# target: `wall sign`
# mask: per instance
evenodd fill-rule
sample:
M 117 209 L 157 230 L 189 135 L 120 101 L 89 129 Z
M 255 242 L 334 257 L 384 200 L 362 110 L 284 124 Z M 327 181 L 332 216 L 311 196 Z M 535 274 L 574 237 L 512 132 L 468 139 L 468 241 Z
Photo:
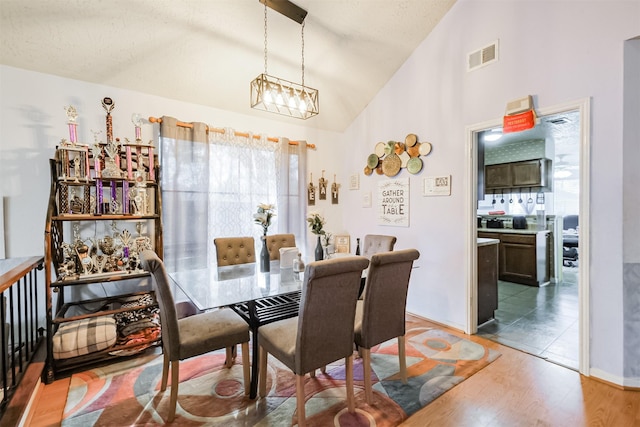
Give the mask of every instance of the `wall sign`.
M 380 181 L 378 187 L 378 225 L 384 225 L 409 227 L 409 178 L 403 179 L 396 179 Z

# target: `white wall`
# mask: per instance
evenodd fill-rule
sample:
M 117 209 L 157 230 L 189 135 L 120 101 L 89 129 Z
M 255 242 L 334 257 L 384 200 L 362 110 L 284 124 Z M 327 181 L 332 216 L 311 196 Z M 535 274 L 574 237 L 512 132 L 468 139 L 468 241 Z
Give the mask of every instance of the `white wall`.
M 410 132 L 433 144 L 433 152 L 426 158 L 424 170 L 416 176 L 403 171 L 399 176 L 409 176 L 411 188 L 410 228 L 375 226 L 375 209 L 360 208 L 359 194 L 374 190 L 384 176 L 361 176 L 360 191 L 346 205 L 344 223 L 353 234 L 378 233 L 398 235 L 398 248 L 415 247 L 420 250 L 419 268 L 412 273 L 408 311 L 463 330 L 466 321 L 467 305 L 465 290 L 465 229 L 471 221 L 464 213 L 466 198 L 463 179 L 468 154 L 465 149 L 465 126 L 497 119 L 502 116 L 507 102 L 529 94 L 534 95 L 536 108 L 546 108 L 588 97 L 592 98 L 590 215 L 591 251 L 589 270 L 591 286 L 591 365 L 609 380 L 621 382 L 623 364 L 622 269 L 622 88 L 623 41 L 640 34 L 640 1 L 498 1 L 460 0 L 344 134 L 344 139 L 354 154 L 344 161 L 346 174 L 361 171 L 376 142 L 391 139 L 401 140 Z M 496 40 L 500 42 L 498 62 L 472 72 L 466 73 L 466 54 Z M 453 186 L 451 197 L 422 197 L 420 187 L 423 176 L 451 174 Z
M 291 124 L 267 119 L 261 120 L 252 117 L 122 89 L 67 79 L 0 65 L 1 94 L 0 99 L 0 195 L 4 195 L 5 212 L 6 257 L 17 257 L 43 254 L 44 230 L 50 182 L 48 161 L 62 138 L 69 139 L 66 114 L 63 107 L 72 104 L 78 109 L 78 137 L 80 142 L 93 143 L 93 131 L 102 131 L 101 137 L 105 138 L 105 114 L 100 101 L 108 95 L 116 102 L 112 113 L 114 137 L 135 139 L 131 115 L 137 112 L 144 117 L 169 115 L 183 121 L 200 121 L 216 127 L 231 127 L 238 131 L 259 133 L 274 137 L 287 137 L 293 140 L 305 140 L 316 145 L 317 149 L 309 151 L 309 169 L 313 174 L 316 185 L 322 169 L 327 169 L 326 176 L 332 184 L 334 171 L 330 166 L 334 151 L 331 147 L 340 138 L 340 134 L 304 127 L 303 121 L 291 118 Z M 328 225 L 338 230 L 336 219 L 341 220 L 340 205 L 331 205 L 330 200 L 318 202 L 317 210 L 322 210 L 331 220 Z M 142 140 L 154 139 L 154 125 L 148 124 L 142 127 Z M 312 242 L 307 252 L 312 253 Z M 309 233 L 310 242 L 314 235 Z
M 185 121 L 201 121 L 220 127 L 306 140 L 319 146 L 309 154 L 309 166 L 316 184 L 322 169 L 331 184 L 334 172 L 342 186 L 339 206 L 333 206 L 328 199 L 314 207 L 328 218 L 327 230 L 337 233 L 348 230 L 353 242 L 368 233 L 393 234 L 398 237 L 397 249 L 415 247 L 422 253 L 412 277 L 407 310 L 463 330 L 467 313 L 464 252 L 466 228 L 472 220 L 465 217 L 465 168 L 468 154 L 465 149 L 465 126 L 500 118 L 507 101 L 532 94 L 537 108 L 545 108 L 588 97 L 592 99 L 590 242 L 589 272 L 591 287 L 591 367 L 608 380 L 616 382 L 623 376 L 622 243 L 622 156 L 623 42 L 640 34 L 640 1 L 512 1 L 458 0 L 455 6 L 343 135 L 304 128 L 304 121 L 289 125 L 134 92 L 0 66 L 0 193 L 5 195 L 6 255 L 12 257 L 41 254 L 49 180 L 47 162 L 60 139 L 68 137 L 63 106 L 73 104 L 79 109 L 79 139 L 91 140 L 90 130 L 104 130 L 104 114 L 99 101 L 107 95 L 115 99 L 114 135 L 122 137 L 134 134 L 129 116 L 135 112 L 147 116 L 171 115 Z M 399 177 L 410 176 L 410 227 L 404 228 L 376 225 L 376 208 L 361 208 L 362 195 L 370 191 L 375 200 L 377 185 L 385 176 L 361 174 L 369 155 L 378 141 L 403 140 L 407 133 L 416 133 L 421 141 L 431 141 L 433 148 L 420 175 L 410 175 L 404 170 Z M 500 60 L 494 64 L 467 74 L 465 64 L 467 53 L 500 39 Z M 422 177 L 452 174 L 452 195 L 448 197 L 421 197 Z M 348 190 L 348 176 L 360 173 L 360 190 Z M 143 139 L 152 138 L 151 126 L 144 126 Z

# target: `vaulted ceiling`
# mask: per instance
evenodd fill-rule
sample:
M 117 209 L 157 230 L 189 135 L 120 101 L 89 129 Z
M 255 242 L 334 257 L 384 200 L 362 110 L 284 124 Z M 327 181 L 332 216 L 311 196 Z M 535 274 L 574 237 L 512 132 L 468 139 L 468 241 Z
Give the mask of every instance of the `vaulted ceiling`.
M 304 29 L 305 84 L 319 90 L 320 114 L 305 121 L 254 110 L 249 105 L 250 81 L 264 71 L 264 5 L 258 0 L 120 0 L 101 1 L 55 0 L 0 0 L 0 64 L 152 94 L 164 97 L 270 119 L 283 120 L 322 129 L 342 131 L 349 125 L 432 30 L 457 0 L 294 0 L 295 4 L 308 11 Z M 300 84 L 302 72 L 301 25 L 269 8 L 267 18 L 267 73 Z

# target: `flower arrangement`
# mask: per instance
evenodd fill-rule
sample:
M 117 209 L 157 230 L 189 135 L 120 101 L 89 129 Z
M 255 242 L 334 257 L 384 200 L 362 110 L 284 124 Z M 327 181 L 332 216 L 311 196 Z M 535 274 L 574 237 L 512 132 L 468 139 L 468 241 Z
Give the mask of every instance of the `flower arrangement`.
M 307 218 L 308 223 L 312 233 L 318 235 L 323 235 L 326 233 L 323 229 L 324 223 L 325 225 L 325 220 L 319 213 L 315 212 L 311 212 Z
M 261 225 L 263 229 L 264 236 L 266 236 L 268 229 L 271 224 L 271 220 L 275 215 L 275 206 L 271 204 L 266 204 L 262 203 L 258 205 L 258 209 L 257 213 L 253 215 L 255 223 Z

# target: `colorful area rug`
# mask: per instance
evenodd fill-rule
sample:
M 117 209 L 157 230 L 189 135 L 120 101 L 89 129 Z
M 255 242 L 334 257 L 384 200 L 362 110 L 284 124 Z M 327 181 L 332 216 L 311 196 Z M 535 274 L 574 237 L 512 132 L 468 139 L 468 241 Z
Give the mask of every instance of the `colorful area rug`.
M 344 361 L 328 366 L 324 375 L 318 370 L 315 378 L 307 378 L 305 384 L 307 421 L 309 426 L 395 426 L 448 390 L 480 370 L 499 357 L 499 353 L 481 345 L 434 328 L 427 327 L 418 319 L 409 316 L 407 323 L 406 353 L 409 381 L 404 385 L 398 376 L 397 340 L 393 340 L 372 349 L 372 379 L 374 386 L 374 402 L 369 406 L 364 400 L 362 359 L 356 358 L 354 364 L 354 377 L 357 409 L 355 415 L 347 413 L 344 371 Z M 295 376 L 286 367 L 270 355 L 268 369 L 268 396 L 263 399 L 249 400 L 243 392 L 241 356 L 231 369 L 224 368 L 225 351 L 218 351 L 180 362 L 180 383 L 176 418 L 172 424 L 182 426 L 286 426 L 296 423 Z M 62 427 L 113 426 L 149 426 L 164 425 L 168 411 L 170 389 L 159 392 L 162 367 L 162 355 L 148 355 L 79 373 L 73 374 L 62 423 Z

